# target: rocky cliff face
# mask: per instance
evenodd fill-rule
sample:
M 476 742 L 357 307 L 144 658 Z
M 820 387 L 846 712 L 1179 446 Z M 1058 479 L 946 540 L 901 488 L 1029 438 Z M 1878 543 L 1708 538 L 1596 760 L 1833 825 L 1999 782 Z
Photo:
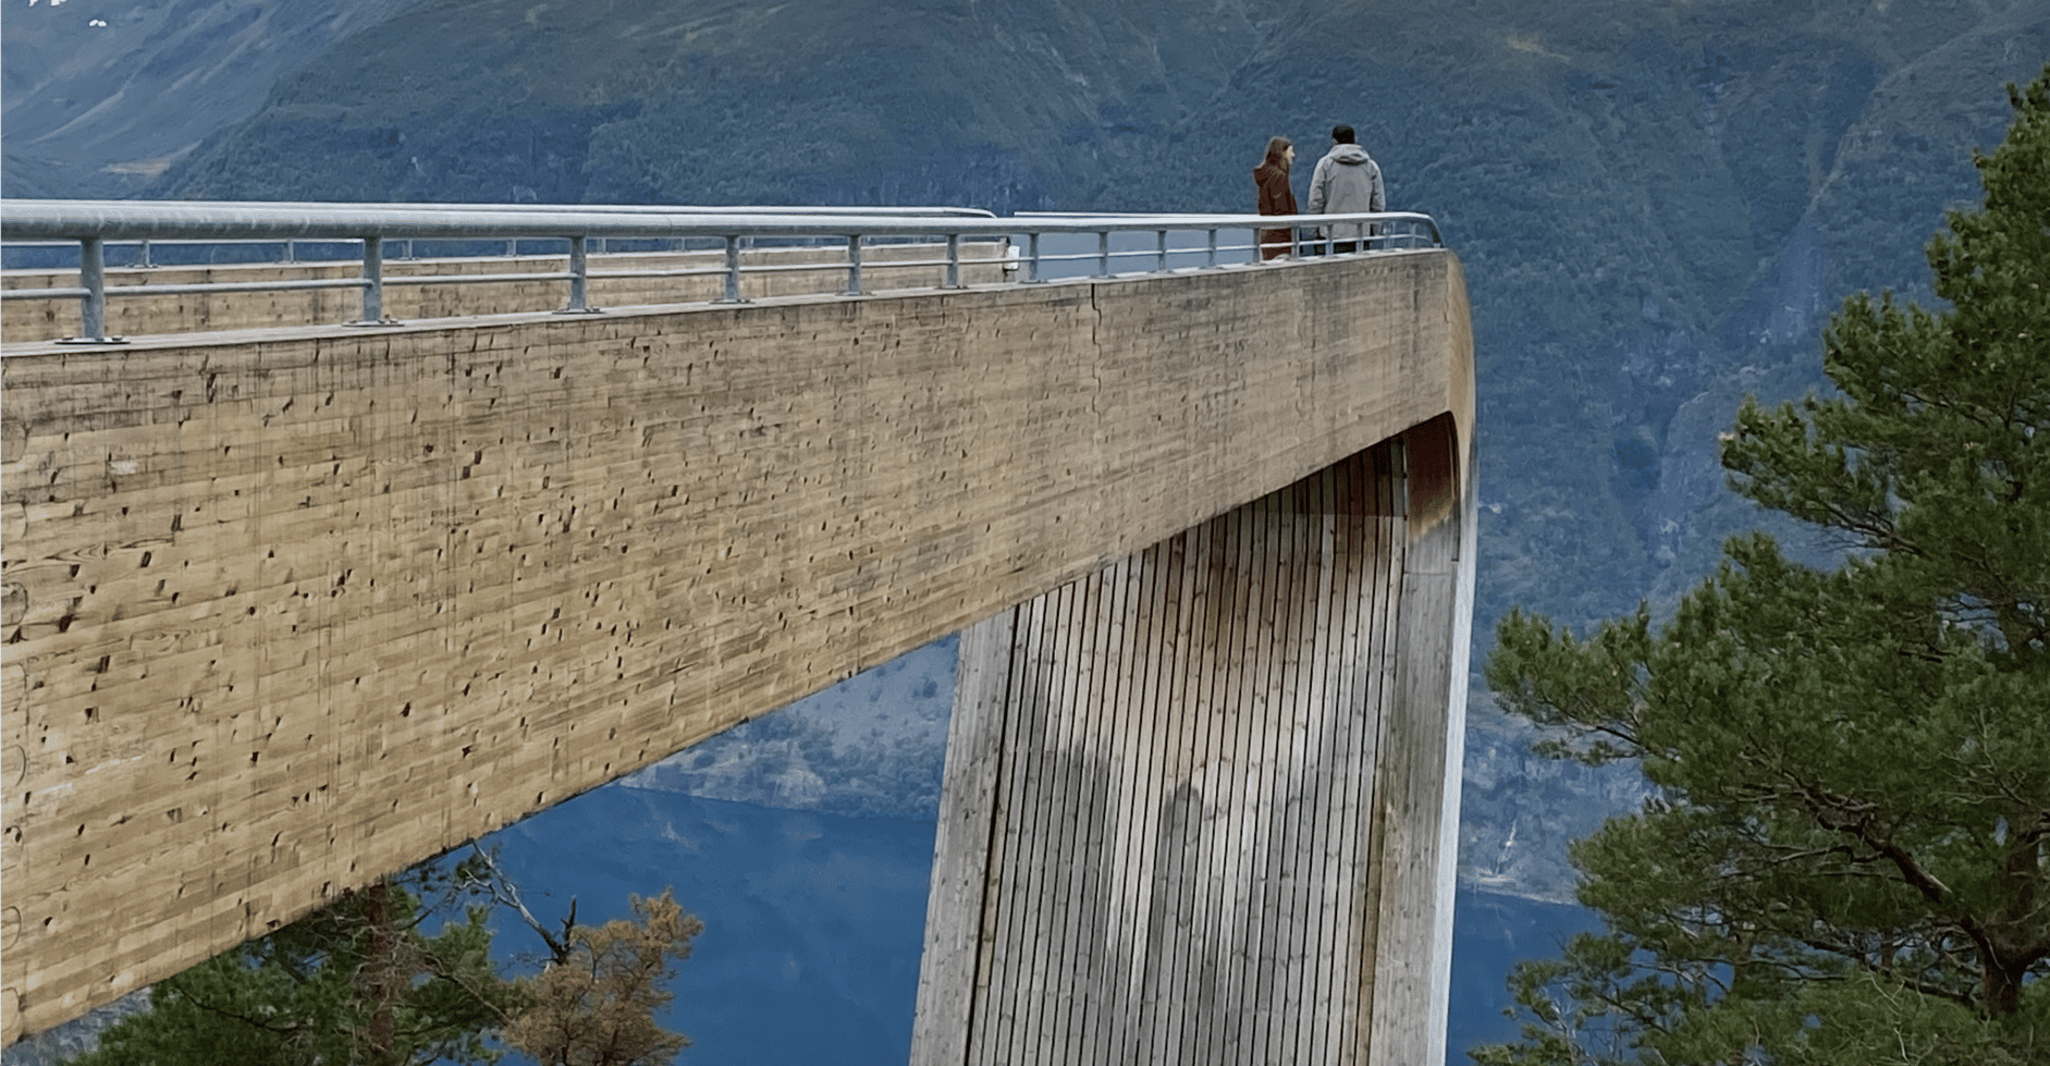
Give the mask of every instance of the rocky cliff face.
M 1465 885 L 1488 892 L 1565 903 L 1572 903 L 1577 877 L 1566 858 L 1569 842 L 1592 832 L 1612 813 L 1636 809 L 1652 792 L 1633 764 L 1621 763 L 1598 768 L 1537 757 L 1529 750 L 1538 733 L 1529 723 L 1500 712 L 1484 694 L 1469 704 L 1469 726 L 1465 755 L 1460 842 L 1460 876 Z

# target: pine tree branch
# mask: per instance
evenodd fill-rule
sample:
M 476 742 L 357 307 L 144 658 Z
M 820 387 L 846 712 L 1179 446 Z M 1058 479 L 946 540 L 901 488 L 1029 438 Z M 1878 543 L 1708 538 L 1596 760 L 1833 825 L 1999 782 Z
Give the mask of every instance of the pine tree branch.
M 568 960 L 571 950 L 568 940 L 573 928 L 575 917 L 575 902 L 571 903 L 569 917 L 565 919 L 563 936 L 559 938 L 545 927 L 523 901 L 515 884 L 506 876 L 490 854 L 473 842 L 473 849 L 493 875 L 488 889 L 494 900 L 513 909 L 532 930 L 541 938 L 548 949 L 553 963 L 559 964 Z
M 279 1025 L 220 1007 L 187 993 L 184 998 L 193 1005 L 204 1011 L 245 1024 L 258 1029 L 282 1035 L 292 1035 L 302 1031 L 307 1027 L 297 1024 Z

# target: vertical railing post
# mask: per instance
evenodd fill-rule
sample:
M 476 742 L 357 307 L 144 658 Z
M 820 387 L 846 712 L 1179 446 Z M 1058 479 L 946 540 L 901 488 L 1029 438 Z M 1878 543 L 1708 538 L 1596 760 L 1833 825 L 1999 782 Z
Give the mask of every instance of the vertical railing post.
M 945 277 L 945 287 L 951 289 L 960 288 L 960 234 L 949 234 L 947 238 L 947 247 L 948 259 Z
M 569 274 L 569 305 L 565 310 L 569 313 L 582 313 L 588 311 L 588 270 L 587 237 L 580 235 L 570 237 Z
M 1206 267 L 1215 269 L 1218 265 L 1217 257 L 1218 251 L 1218 231 L 1214 227 L 1207 230 L 1207 258 Z
M 284 251 L 284 261 L 288 264 L 296 264 L 296 241 L 288 238 L 285 242 Z
M 725 292 L 719 303 L 741 303 L 741 272 L 740 239 L 739 235 L 727 235 L 725 239 Z
M 145 268 L 151 268 L 155 265 L 152 260 L 150 241 L 146 239 L 139 241 L 138 255 L 139 266 Z
M 382 297 L 383 238 L 379 236 L 368 236 L 363 238 L 363 276 L 365 281 L 361 321 L 366 324 L 374 324 L 383 320 Z
M 1163 229 L 1157 231 L 1156 273 L 1165 273 L 1168 268 L 1168 231 Z
M 80 313 L 80 341 L 105 341 L 105 310 L 106 306 L 104 248 L 103 240 L 98 237 L 81 238 L 80 257 L 80 281 L 87 294 L 81 298 Z
M 862 269 L 861 238 L 860 234 L 850 234 L 847 238 L 848 266 L 847 283 L 845 295 L 852 296 L 862 295 Z
M 1099 241 L 1098 254 L 1099 263 L 1096 278 L 1106 278 L 1110 276 L 1109 262 L 1110 256 L 1110 231 L 1106 229 L 1098 232 Z
M 1041 266 L 1041 253 L 1040 249 L 1041 237 L 1039 232 L 1035 231 L 1028 234 L 1029 254 L 1029 260 L 1027 281 L 1031 283 L 1043 282 Z

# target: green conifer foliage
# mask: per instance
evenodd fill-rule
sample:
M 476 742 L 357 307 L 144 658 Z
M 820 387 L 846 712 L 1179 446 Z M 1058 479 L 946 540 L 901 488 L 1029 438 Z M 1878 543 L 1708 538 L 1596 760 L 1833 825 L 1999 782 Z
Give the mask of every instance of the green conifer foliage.
M 420 900 L 453 888 L 441 870 L 428 867 L 345 896 L 327 908 L 152 986 L 150 1010 L 125 1018 L 102 1034 L 98 1050 L 73 1061 L 81 1066 L 288 1066 L 332 1063 L 389 1066 L 434 1062 L 489 1063 L 498 1057 L 484 1037 L 518 1002 L 517 991 L 497 977 L 488 955 L 491 939 L 485 908 L 472 905 L 431 933 L 424 928 L 431 911 Z
M 1981 210 L 1954 212 L 1927 250 L 1936 294 L 1950 305 L 1935 311 L 1861 295 L 1849 299 L 1825 336 L 1825 369 L 1839 393 L 1769 410 L 1747 403 L 1722 451 L 1738 493 L 1825 530 L 1847 550 L 1841 567 L 1823 571 L 1793 562 L 1764 534 L 1732 540 L 1720 570 L 1658 627 L 1644 608 L 1581 639 L 1543 619 L 1514 612 L 1502 622 L 1487 677 L 1508 708 L 1563 732 L 1546 753 L 1592 762 L 1637 758 L 1659 795 L 1637 814 L 1613 820 L 1574 849 L 1582 901 L 1607 919 L 1607 934 L 1575 938 L 1560 959 L 1524 964 L 1510 981 L 1526 1020 L 1522 1041 L 1473 1053 L 1480 1063 L 2020 1064 L 2050 1062 L 2050 782 L 2050 66 L 2025 90 L 2010 90 L 2016 117 L 2002 146 L 1976 159 L 1986 194 Z
M 655 1016 L 675 999 L 667 987 L 703 925 L 676 903 L 669 888 L 653 899 L 631 898 L 634 917 L 591 927 L 578 924 L 574 899 L 556 932 L 533 915 L 489 851 L 476 847 L 473 855 L 451 865 L 434 861 L 344 896 L 324 909 L 152 986 L 150 1008 L 113 1024 L 101 1035 L 98 1050 L 72 1061 L 78 1066 L 412 1066 L 496 1063 L 507 1046 L 530 1055 L 543 1066 L 655 1066 L 673 1061 L 689 1040 L 657 1024 Z M 507 979 L 492 964 L 489 916 L 499 907 L 515 913 L 547 945 L 547 963 L 539 974 Z

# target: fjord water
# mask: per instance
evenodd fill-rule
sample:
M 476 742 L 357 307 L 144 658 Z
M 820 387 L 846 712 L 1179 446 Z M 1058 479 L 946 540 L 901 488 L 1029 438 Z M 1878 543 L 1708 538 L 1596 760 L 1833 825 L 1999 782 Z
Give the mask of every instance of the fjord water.
M 544 922 L 562 914 L 575 898 L 580 921 L 595 924 L 628 914 L 628 894 L 657 895 L 665 886 L 706 925 L 692 957 L 677 968 L 676 999 L 662 1020 L 695 1041 L 681 1061 L 707 1066 L 869 1066 L 901 1066 L 908 1056 L 935 826 L 930 818 L 862 817 L 701 798 L 669 790 L 619 784 L 598 789 L 529 818 L 486 839 Z M 1463 1062 L 1467 1047 L 1514 1036 L 1503 979 L 1515 959 L 1551 955 L 1567 935 L 1594 927 L 1592 915 L 1581 908 L 1462 888 L 1457 895 L 1448 1062 Z M 540 951 L 539 939 L 501 912 L 495 950 L 505 959 Z

